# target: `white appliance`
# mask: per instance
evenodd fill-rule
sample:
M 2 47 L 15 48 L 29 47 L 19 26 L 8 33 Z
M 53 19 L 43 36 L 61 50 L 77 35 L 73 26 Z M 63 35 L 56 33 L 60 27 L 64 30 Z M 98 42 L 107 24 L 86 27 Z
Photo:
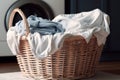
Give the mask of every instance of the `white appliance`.
M 18 0 L 3 0 L 1 1 L 0 2 L 0 56 L 13 56 L 13 55 L 9 49 L 6 41 L 6 36 L 5 21 L 5 15 L 10 6 L 14 4 L 13 3 L 17 1 Z M 53 12 L 55 15 L 55 16 L 59 14 L 63 14 L 64 12 L 64 0 L 43 0 L 44 2 L 48 4 L 53 11 Z M 25 1 L 27 0 L 23 0 Z

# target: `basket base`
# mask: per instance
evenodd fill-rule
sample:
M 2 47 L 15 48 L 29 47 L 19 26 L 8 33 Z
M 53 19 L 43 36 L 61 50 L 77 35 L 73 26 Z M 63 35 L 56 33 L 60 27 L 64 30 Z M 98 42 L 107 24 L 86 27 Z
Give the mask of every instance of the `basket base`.
M 85 75 L 78 77 L 65 78 L 62 77 L 56 78 L 51 77 L 47 78 L 38 76 L 34 76 L 33 74 L 33 76 L 28 74 L 29 75 L 25 74 L 22 76 L 25 76 L 27 78 L 32 79 L 30 78 L 37 80 L 77 80 L 90 78 L 95 76 L 95 74 L 93 74 L 85 76 Z

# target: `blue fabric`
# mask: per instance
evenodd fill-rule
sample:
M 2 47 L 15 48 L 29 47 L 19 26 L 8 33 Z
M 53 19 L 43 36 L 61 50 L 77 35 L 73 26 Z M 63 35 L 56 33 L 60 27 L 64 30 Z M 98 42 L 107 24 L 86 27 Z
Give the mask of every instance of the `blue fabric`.
M 49 21 L 51 20 L 44 19 L 40 17 L 37 17 L 33 15 L 32 15 L 28 17 L 27 20 L 29 24 L 31 34 L 32 33 L 37 32 L 41 34 L 42 35 L 54 35 L 56 33 L 62 32 L 60 33 L 62 33 L 66 30 L 63 29 L 61 24 L 57 22 Z M 24 21 L 20 21 L 16 23 L 17 27 L 16 25 L 16 31 L 21 34 L 23 35 L 25 32 L 25 28 L 23 22 Z
M 52 21 L 45 19 L 40 18 L 42 17 L 37 17 L 33 15 L 32 15 L 27 18 L 29 19 L 27 19 L 30 26 L 30 29 L 31 33 L 38 32 L 43 35 L 48 35 L 48 34 L 52 35 L 59 32 L 64 32 L 64 28 L 63 30 L 62 25 L 56 22 L 52 22 Z

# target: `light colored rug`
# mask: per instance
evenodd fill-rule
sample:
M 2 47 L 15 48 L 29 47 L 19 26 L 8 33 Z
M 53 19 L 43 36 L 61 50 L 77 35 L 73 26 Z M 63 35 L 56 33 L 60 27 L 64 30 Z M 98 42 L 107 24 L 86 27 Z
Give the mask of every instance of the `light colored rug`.
M 33 80 L 35 79 L 30 79 L 23 77 L 21 73 L 19 72 L 12 72 L 10 73 L 0 73 L 0 80 Z M 120 80 L 120 75 L 116 75 L 102 72 L 99 72 L 96 74 L 97 75 L 92 78 L 86 79 L 81 79 L 84 80 Z
M 110 74 L 111 73 L 98 72 L 94 77 L 87 79 L 81 79 L 84 80 L 120 80 L 120 75 Z

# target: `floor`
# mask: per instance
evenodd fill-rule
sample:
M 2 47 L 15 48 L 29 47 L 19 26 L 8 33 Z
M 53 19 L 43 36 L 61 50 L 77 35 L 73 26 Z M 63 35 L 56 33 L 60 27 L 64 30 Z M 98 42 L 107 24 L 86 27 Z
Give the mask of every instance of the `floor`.
M 100 62 L 97 69 L 99 70 L 97 71 L 101 71 L 111 73 L 120 75 L 120 61 L 115 61 L 113 62 Z M 0 73 L 13 72 L 20 71 L 19 68 L 18 64 L 16 63 L 18 62 L 5 62 L 3 63 L 4 62 L 0 63 Z
M 110 62 L 100 62 L 98 66 L 98 70 L 101 71 L 102 71 L 106 72 L 120 75 L 120 61 L 112 61 Z
M 120 61 L 116 61 L 112 62 L 100 62 L 97 68 L 98 72 L 99 73 L 95 74 L 97 75 L 91 78 L 85 79 L 81 79 L 84 80 L 120 80 L 120 75 L 119 77 L 120 73 Z M 0 80 L 16 80 L 17 77 L 17 80 L 32 80 L 34 79 L 29 79 L 25 77 L 23 77 L 20 73 L 19 67 L 16 61 L 12 62 L 8 62 L 10 61 L 6 62 L 0 62 Z M 15 75 L 17 76 L 14 76 Z
M 2 73 L 13 72 L 20 71 L 19 68 L 18 64 L 15 62 L 9 62 L 11 63 L 5 62 L 7 63 L 0 63 L 0 73 Z

